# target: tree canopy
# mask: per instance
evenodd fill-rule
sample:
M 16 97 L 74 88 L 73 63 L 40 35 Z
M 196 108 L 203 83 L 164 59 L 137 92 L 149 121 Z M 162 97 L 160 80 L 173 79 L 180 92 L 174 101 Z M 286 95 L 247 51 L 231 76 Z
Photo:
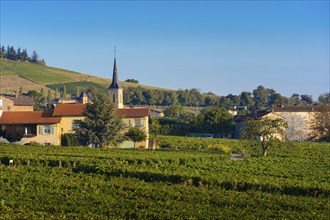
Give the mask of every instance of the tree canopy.
M 87 146 L 92 144 L 99 147 L 103 148 L 113 146 L 111 147 L 116 147 L 123 142 L 125 138 L 123 132 L 125 126 L 121 118 L 116 115 L 116 110 L 114 106 L 106 95 L 99 93 L 95 93 L 92 102 L 93 104 L 88 103 L 86 107 L 84 115 L 86 116 L 84 120 L 78 123 L 78 127 L 76 131 L 76 136 L 81 144 Z
M 268 148 L 272 145 L 279 141 L 285 140 L 285 130 L 287 126 L 287 124 L 285 120 L 280 118 L 272 119 L 265 117 L 264 118 L 258 119 L 248 119 L 244 121 L 244 124 L 241 130 L 242 133 L 241 138 L 242 139 L 256 140 L 260 145 L 262 150 L 262 156 L 266 156 Z

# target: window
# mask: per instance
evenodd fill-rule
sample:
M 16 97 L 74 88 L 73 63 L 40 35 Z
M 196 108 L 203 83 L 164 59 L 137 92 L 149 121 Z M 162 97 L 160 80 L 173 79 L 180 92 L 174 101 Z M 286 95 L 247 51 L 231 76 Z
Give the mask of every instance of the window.
M 144 119 L 136 119 L 135 121 L 135 125 L 138 127 L 143 127 L 144 125 Z
M 44 126 L 40 126 L 39 129 L 39 134 L 54 134 L 54 127 L 50 125 L 42 125 Z
M 112 94 L 112 102 L 115 103 L 116 101 L 116 95 L 114 94 Z

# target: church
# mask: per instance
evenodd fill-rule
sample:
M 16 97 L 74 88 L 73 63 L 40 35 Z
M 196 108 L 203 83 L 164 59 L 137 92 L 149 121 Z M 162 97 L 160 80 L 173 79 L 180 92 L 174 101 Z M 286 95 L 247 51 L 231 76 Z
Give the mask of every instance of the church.
M 0 117 L 0 126 L 5 129 L 11 127 L 19 125 L 23 127 L 24 133 L 24 137 L 17 143 L 24 144 L 31 142 L 37 142 L 44 145 L 62 145 L 63 143 L 62 137 L 68 133 L 75 133 L 74 129 L 76 128 L 77 121 L 85 119 L 84 112 L 86 104 L 56 104 L 53 110 L 43 111 L 28 111 L 22 112 L 16 111 L 4 112 Z M 146 140 L 135 144 L 138 148 L 148 148 L 148 142 L 149 122 L 150 112 L 149 108 L 139 108 L 125 107 L 123 101 L 123 88 L 120 84 L 118 77 L 118 73 L 116 61 L 116 57 L 115 56 L 114 61 L 112 82 L 108 89 L 109 98 L 116 108 L 116 114 L 121 117 L 124 123 L 129 127 L 140 127 L 145 130 L 147 136 Z M 134 148 L 134 143 L 131 141 L 125 141 L 118 147 L 123 148 Z

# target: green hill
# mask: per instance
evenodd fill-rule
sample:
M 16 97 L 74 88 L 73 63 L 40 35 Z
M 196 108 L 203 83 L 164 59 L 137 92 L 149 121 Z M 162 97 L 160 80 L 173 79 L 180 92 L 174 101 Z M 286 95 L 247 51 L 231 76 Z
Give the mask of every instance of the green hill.
M 37 64 L 20 62 L 4 59 L 0 59 L 0 74 L 1 80 L 0 85 L 1 93 L 10 93 L 22 87 L 24 92 L 31 90 L 39 90 L 42 88 L 50 89 L 61 88 L 65 85 L 68 93 L 75 93 L 77 87 L 79 85 L 80 91 L 84 91 L 91 87 L 97 88 L 100 92 L 106 92 L 108 87 L 111 83 L 111 79 L 103 78 L 63 69 L 46 66 Z M 151 86 L 132 83 L 122 82 L 123 87 L 135 87 L 139 86 L 145 88 L 167 90 L 167 89 L 160 88 Z

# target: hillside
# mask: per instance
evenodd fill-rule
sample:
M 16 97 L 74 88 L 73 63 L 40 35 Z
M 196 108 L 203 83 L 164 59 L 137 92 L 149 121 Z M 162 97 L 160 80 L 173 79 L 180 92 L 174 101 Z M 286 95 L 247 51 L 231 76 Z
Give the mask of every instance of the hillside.
M 1 93 L 10 93 L 22 87 L 24 92 L 31 90 L 39 90 L 42 88 L 50 89 L 61 88 L 65 85 L 68 93 L 75 93 L 78 85 L 81 92 L 91 87 L 96 87 L 99 91 L 106 92 L 108 87 L 111 83 L 111 79 L 103 78 L 63 69 L 40 65 L 36 64 L 13 61 L 4 59 L 0 59 L 0 75 L 1 79 L 0 84 Z M 121 82 L 123 87 L 135 87 L 139 86 L 150 89 L 158 89 L 165 90 L 162 88 L 125 82 Z M 109 71 L 111 71 L 112 67 L 109 67 Z

